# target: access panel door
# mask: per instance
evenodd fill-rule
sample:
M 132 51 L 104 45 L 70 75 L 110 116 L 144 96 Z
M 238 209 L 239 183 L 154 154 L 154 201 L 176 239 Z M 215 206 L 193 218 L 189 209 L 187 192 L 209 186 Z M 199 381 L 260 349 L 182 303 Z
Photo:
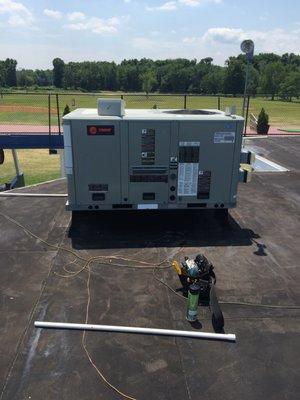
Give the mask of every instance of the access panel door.
M 129 192 L 130 202 L 134 204 L 167 204 L 168 200 L 169 159 L 171 124 L 167 121 L 162 122 L 152 121 L 133 121 L 129 123 L 128 131 L 129 139 Z
M 232 177 L 233 161 L 236 136 L 236 123 L 231 123 L 229 127 L 227 122 L 220 121 L 188 121 L 179 123 L 179 138 L 178 195 L 185 201 L 196 201 L 210 203 L 222 203 L 229 202 Z
M 119 203 L 121 197 L 120 174 L 120 130 L 119 122 L 113 121 L 101 121 L 72 121 L 72 133 L 73 159 L 75 179 L 76 200 L 78 204 L 108 204 Z

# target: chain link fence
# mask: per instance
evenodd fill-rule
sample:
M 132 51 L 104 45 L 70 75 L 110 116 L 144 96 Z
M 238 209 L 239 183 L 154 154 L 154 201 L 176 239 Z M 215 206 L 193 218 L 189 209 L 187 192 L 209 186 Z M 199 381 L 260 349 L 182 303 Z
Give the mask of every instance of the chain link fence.
M 61 120 L 67 105 L 70 110 L 78 108 L 95 108 L 98 97 L 121 98 L 125 100 L 127 108 L 147 108 L 196 109 L 203 108 L 225 110 L 226 107 L 235 106 L 237 114 L 242 114 L 243 97 L 239 96 L 176 94 L 147 94 L 101 93 L 47 93 L 9 92 L 0 94 L 0 133 L 11 132 L 45 132 L 62 133 Z M 251 97 L 249 103 L 249 114 L 253 114 L 257 117 L 263 106 L 269 115 L 271 127 L 300 131 L 300 95 L 287 102 L 277 97 L 273 102 L 270 95 L 260 95 L 256 97 Z

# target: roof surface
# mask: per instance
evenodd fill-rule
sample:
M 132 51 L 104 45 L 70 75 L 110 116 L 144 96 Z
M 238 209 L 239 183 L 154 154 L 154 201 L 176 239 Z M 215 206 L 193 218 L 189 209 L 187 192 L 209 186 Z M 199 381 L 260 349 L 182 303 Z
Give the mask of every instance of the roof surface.
M 78 271 L 83 263 L 64 265 L 76 259 L 72 254 L 46 245 L 23 230 L 15 221 L 50 243 L 74 250 L 83 258 L 99 255 L 114 255 L 120 264 L 137 265 L 135 261 L 122 261 L 121 256 L 154 264 L 166 258 L 190 256 L 203 252 L 215 266 L 219 299 L 229 302 L 246 302 L 277 305 L 299 305 L 300 213 L 300 138 L 252 139 L 259 153 L 288 168 L 291 172 L 255 174 L 252 183 L 240 186 L 238 207 L 231 211 L 230 226 L 221 225 L 210 212 L 142 213 L 138 212 L 78 213 L 71 222 L 71 214 L 65 211 L 65 198 L 0 198 L 0 256 L 1 279 L 0 370 L 1 400 L 38 399 L 114 400 L 123 398 L 103 382 L 90 362 L 82 346 L 82 333 L 77 331 L 36 329 L 33 325 L 34 320 L 84 323 L 88 298 L 87 282 L 89 276 L 87 268 L 72 278 L 69 271 Z M 178 338 L 90 332 L 86 336 L 86 347 L 93 362 L 109 381 L 123 392 L 137 399 L 194 400 L 202 399 L 243 400 L 272 399 L 298 399 L 299 389 L 299 309 L 254 307 L 234 304 L 222 304 L 226 332 L 237 334 L 237 343 L 217 342 Z M 153 278 L 153 268 L 130 268 L 97 263 L 91 264 L 89 323 L 213 331 L 209 308 L 199 308 L 200 325 L 192 327 L 185 319 L 186 302 Z M 66 192 L 64 180 L 58 181 L 20 190 L 41 193 Z M 181 288 L 176 274 L 169 269 L 155 272 L 174 289 Z
M 219 110 L 212 109 L 202 110 L 214 113 L 214 114 L 197 115 L 191 114 L 174 114 L 175 109 L 126 109 L 124 117 L 114 116 L 104 116 L 98 115 L 98 110 L 91 108 L 78 108 L 70 113 L 63 117 L 64 121 L 69 120 L 79 119 L 96 120 L 162 120 L 171 121 L 175 120 L 180 121 L 186 120 L 199 121 L 228 121 L 243 120 L 243 118 L 238 116 L 226 116 L 225 113 Z

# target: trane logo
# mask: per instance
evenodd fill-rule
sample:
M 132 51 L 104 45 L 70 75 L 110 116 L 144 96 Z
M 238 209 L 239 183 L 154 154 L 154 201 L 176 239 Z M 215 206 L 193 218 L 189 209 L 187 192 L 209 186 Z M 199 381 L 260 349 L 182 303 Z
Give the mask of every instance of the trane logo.
M 92 136 L 101 135 L 114 135 L 114 126 L 112 125 L 88 125 L 87 128 L 87 134 Z

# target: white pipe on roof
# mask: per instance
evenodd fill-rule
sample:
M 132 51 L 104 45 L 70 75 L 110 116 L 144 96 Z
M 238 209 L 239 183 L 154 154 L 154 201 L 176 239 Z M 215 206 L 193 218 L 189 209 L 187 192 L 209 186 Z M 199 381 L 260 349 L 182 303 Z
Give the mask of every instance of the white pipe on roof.
M 34 325 L 38 328 L 52 328 L 61 329 L 84 330 L 114 332 L 124 333 L 147 334 L 169 336 L 186 337 L 202 339 L 217 340 L 232 341 L 236 341 L 236 334 L 227 334 L 204 332 L 186 331 L 180 330 L 162 329 L 135 327 L 121 326 L 101 325 L 89 324 L 69 323 L 53 322 L 35 321 Z
M 14 193 L 10 192 L 8 193 L 4 192 L 0 192 L 0 197 L 65 197 L 69 196 L 67 194 L 55 193 L 56 194 L 50 193 Z

